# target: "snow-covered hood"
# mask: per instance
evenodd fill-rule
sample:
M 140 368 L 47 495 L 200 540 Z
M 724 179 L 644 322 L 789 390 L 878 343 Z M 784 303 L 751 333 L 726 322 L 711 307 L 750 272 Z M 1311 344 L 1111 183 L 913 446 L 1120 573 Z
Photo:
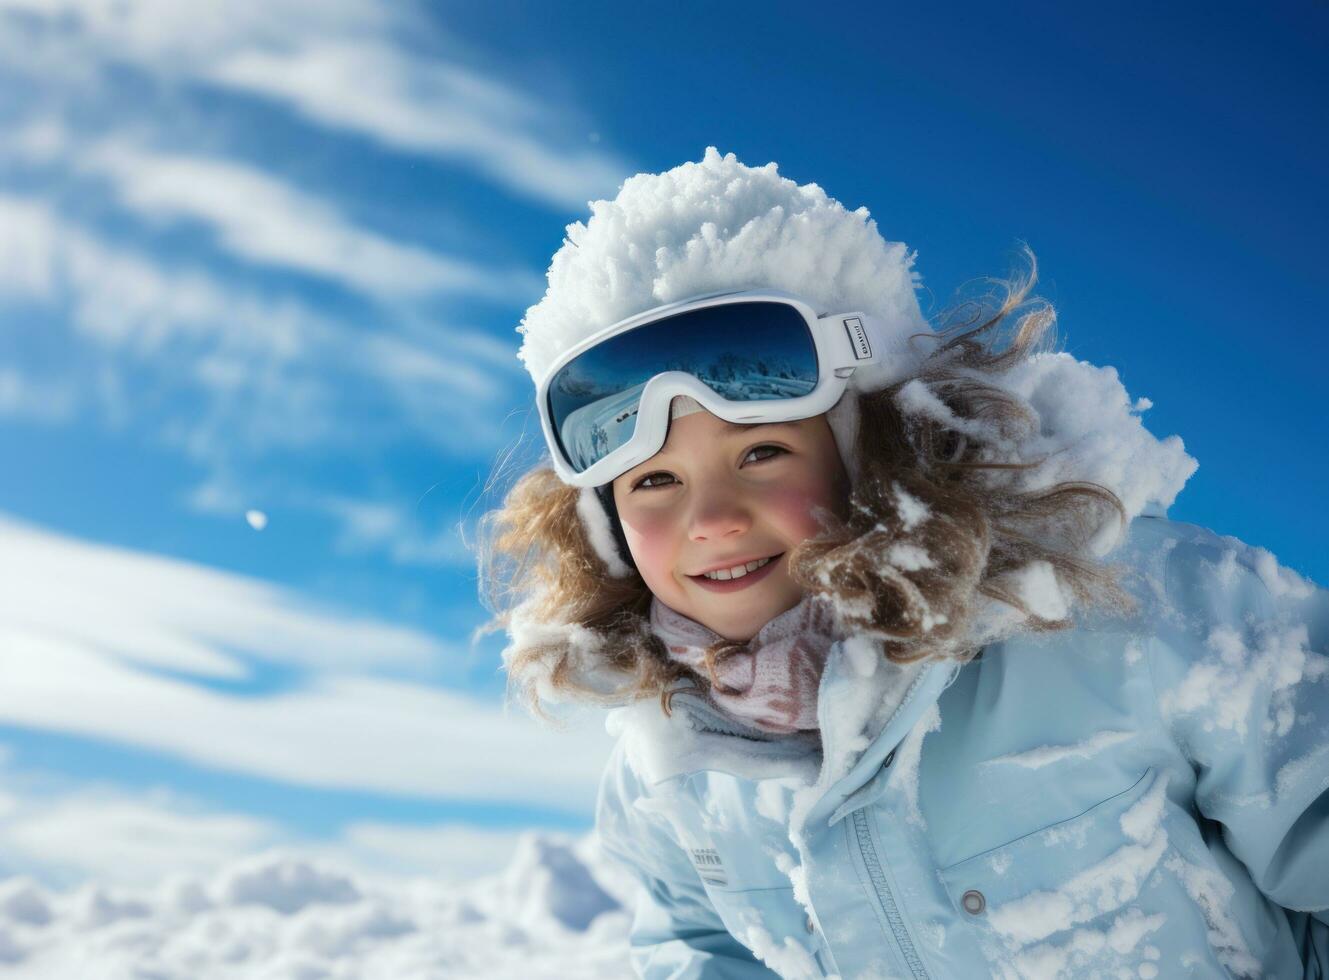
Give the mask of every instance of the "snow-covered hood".
M 551 260 L 546 294 L 526 312 L 519 330 L 524 335 L 519 355 L 538 386 L 555 359 L 606 326 L 655 307 L 704 294 L 752 288 L 773 288 L 795 294 L 823 312 L 858 310 L 879 318 L 874 344 L 884 355 L 872 370 L 860 369 L 854 383 L 874 389 L 907 376 L 919 355 L 909 343 L 910 335 L 930 332 L 915 295 L 914 255 L 902 243 L 886 241 L 866 208 L 849 210 L 814 183 L 801 185 L 780 175 L 775 162 L 754 169 L 710 146 L 699 163 L 687 163 L 658 174 L 639 174 L 626 180 L 614 200 L 592 201 L 590 219 L 567 226 L 565 242 Z

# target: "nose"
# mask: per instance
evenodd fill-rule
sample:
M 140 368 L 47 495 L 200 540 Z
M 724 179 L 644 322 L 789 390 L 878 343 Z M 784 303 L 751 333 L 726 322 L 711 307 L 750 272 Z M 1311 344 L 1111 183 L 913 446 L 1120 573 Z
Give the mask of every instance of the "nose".
M 713 541 L 745 533 L 752 525 L 751 513 L 741 495 L 730 488 L 712 490 L 698 496 L 691 512 L 689 533 L 693 541 Z

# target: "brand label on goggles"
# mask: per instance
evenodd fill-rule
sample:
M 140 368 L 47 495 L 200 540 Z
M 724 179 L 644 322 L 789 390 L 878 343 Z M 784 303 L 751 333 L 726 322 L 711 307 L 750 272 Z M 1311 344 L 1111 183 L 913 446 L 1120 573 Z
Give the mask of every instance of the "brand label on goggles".
M 872 350 L 864 327 L 860 318 L 852 317 L 842 320 L 849 337 L 856 359 L 861 360 L 872 358 Z

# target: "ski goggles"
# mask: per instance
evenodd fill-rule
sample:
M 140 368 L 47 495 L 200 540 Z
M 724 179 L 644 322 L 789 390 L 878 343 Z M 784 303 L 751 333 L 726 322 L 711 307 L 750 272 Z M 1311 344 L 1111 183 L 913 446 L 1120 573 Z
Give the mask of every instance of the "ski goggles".
M 822 414 L 836 405 L 856 367 L 876 362 L 867 326 L 871 318 L 861 312 L 819 316 L 811 306 L 793 296 L 772 290 L 753 290 L 700 297 L 660 307 L 613 324 L 567 352 L 554 363 L 538 389 L 537 404 L 555 468 L 562 481 L 583 488 L 603 485 L 657 453 L 666 441 L 672 398 L 688 394 L 716 417 L 735 423 L 751 424 L 794 421 Z

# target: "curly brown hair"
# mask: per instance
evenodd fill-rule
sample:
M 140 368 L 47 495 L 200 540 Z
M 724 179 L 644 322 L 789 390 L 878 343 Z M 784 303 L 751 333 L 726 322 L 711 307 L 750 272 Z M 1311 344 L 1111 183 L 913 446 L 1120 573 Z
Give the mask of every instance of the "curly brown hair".
M 1124 524 L 1126 513 L 1116 494 L 1097 484 L 1065 482 L 1031 491 L 1017 477 L 1042 461 L 1020 460 L 1012 449 L 1037 431 L 1038 419 L 1026 402 L 1000 383 L 1003 375 L 1050 344 L 1056 315 L 1050 304 L 1029 295 L 1036 280 L 1036 260 L 1026 249 L 1030 270 L 980 299 L 955 304 L 938 316 L 938 331 L 916 339 L 935 345 L 912 376 L 881 390 L 857 395 L 855 463 L 846 516 L 790 552 L 790 574 L 810 594 L 831 599 L 842 635 L 864 635 L 879 643 L 884 657 L 899 663 L 929 658 L 972 659 L 986 638 L 977 620 L 989 599 L 1019 612 L 1021 628 L 1044 631 L 1068 628 L 1074 606 L 1129 607 L 1115 569 L 1095 556 L 1093 543 L 1108 522 Z M 494 615 L 490 628 L 506 628 L 511 640 L 504 654 L 511 692 L 540 715 L 542 705 L 564 701 L 616 703 L 659 695 L 665 711 L 681 680 L 706 691 L 708 681 L 669 657 L 647 625 L 652 594 L 634 569 L 625 577 L 611 577 L 577 514 L 579 489 L 563 484 L 549 466 L 527 472 L 482 523 L 481 572 L 484 594 Z M 1043 561 L 1075 601 L 1058 619 L 1039 615 L 1020 593 L 1018 572 Z M 728 648 L 707 659 L 712 671 Z M 933 408 L 917 411 L 920 397 Z

